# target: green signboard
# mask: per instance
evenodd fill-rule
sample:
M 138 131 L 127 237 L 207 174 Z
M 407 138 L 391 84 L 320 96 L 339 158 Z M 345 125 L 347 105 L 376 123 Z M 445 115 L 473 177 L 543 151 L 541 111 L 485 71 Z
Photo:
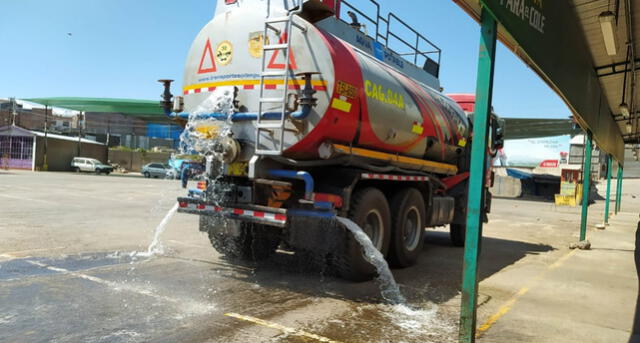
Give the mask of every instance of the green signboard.
M 594 139 L 601 149 L 611 154 L 619 161 L 624 161 L 624 142 L 619 128 L 612 116 L 609 104 L 602 90 L 577 16 L 570 1 L 566 0 L 480 0 L 498 21 L 502 27 L 502 40 L 513 49 L 522 58 L 533 67 L 558 94 L 562 97 L 572 110 L 581 126 L 591 131 Z

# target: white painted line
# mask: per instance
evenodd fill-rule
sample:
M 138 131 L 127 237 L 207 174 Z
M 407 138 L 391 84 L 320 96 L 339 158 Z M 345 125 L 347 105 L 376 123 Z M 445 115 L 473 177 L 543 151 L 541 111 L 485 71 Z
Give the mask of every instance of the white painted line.
M 203 314 L 213 310 L 215 306 L 208 304 L 203 304 L 188 300 L 169 297 L 153 293 L 151 290 L 106 280 L 101 278 L 56 267 L 51 266 L 35 261 L 30 261 L 29 259 L 28 263 L 54 271 L 104 285 L 116 291 L 126 291 L 154 298 L 163 301 L 179 305 L 191 312 L 195 312 Z
M 242 320 L 273 329 L 281 331 L 286 334 L 290 335 L 299 336 L 305 338 L 316 340 L 321 342 L 334 343 L 340 343 L 337 341 L 331 340 L 331 339 L 301 330 L 296 329 L 284 326 L 280 324 L 275 323 L 260 319 L 255 317 L 247 316 L 235 313 L 226 313 L 225 316 L 231 317 Z

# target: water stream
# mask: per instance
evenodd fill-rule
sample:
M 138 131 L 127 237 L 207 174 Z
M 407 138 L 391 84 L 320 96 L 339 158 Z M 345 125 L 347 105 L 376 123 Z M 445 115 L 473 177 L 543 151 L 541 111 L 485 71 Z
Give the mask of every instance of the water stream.
M 169 222 L 177 212 L 179 205 L 176 203 L 171 210 L 169 210 L 159 225 L 155 228 L 154 235 L 153 239 L 151 243 L 148 247 L 146 252 L 140 252 L 136 254 L 136 256 L 143 257 L 149 257 L 163 253 L 163 248 L 160 239 L 160 237 L 165 230 Z
M 364 249 L 364 255 L 367 261 L 375 267 L 378 274 L 377 281 L 380 288 L 382 297 L 391 304 L 405 304 L 406 300 L 402 294 L 390 270 L 387 262 L 382 254 L 375 247 L 370 239 L 362 229 L 355 223 L 349 219 L 342 217 L 336 217 L 339 222 L 352 233 L 354 237 Z

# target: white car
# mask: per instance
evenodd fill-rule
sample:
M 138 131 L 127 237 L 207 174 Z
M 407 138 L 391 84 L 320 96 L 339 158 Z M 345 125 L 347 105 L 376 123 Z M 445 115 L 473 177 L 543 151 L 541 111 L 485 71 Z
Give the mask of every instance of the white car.
M 103 173 L 107 175 L 113 171 L 113 167 L 109 165 L 103 163 L 98 160 L 90 158 L 77 157 L 72 159 L 71 165 L 71 169 L 76 172 L 92 172 L 98 174 Z

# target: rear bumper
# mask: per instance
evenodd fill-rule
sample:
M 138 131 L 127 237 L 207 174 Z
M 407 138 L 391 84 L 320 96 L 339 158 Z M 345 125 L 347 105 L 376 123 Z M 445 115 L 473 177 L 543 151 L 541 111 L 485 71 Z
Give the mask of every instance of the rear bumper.
M 188 197 L 182 197 L 177 199 L 179 204 L 178 212 L 182 213 L 213 216 L 214 215 L 221 216 L 232 219 L 284 228 L 287 224 L 287 210 L 281 209 L 258 206 L 248 206 L 220 207 L 202 200 Z

